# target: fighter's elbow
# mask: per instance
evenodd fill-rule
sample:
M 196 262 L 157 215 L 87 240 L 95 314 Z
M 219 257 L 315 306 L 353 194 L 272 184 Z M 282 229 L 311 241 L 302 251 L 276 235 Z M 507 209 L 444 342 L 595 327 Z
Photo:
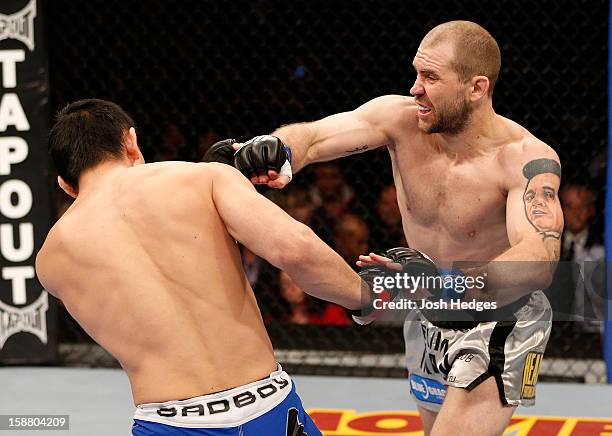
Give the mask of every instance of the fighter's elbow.
M 540 279 L 539 289 L 545 289 L 549 287 L 552 283 L 554 279 L 555 274 L 558 263 L 558 259 L 548 253 L 540 263 L 541 264 L 540 273 L 541 278 Z
M 556 264 L 556 262 L 547 259 L 545 260 L 543 259 L 534 263 L 538 266 L 532 269 L 533 273 L 531 274 L 530 287 L 534 290 L 539 290 L 548 288 L 551 284 L 553 280 Z
M 534 290 L 548 288 L 552 283 L 557 264 L 554 254 L 548 250 L 548 248 L 543 245 L 538 244 L 532 248 L 531 252 L 527 255 L 524 263 L 527 271 L 532 272 L 528 274 L 530 286 Z
M 275 261 L 276 266 L 283 270 L 290 270 L 305 264 L 311 259 L 316 244 L 317 238 L 313 231 L 308 227 L 298 222 L 295 227 L 283 237 L 282 242 L 278 244 L 278 250 L 276 250 Z
M 548 288 L 552 284 L 554 273 L 553 267 L 549 266 L 544 267 L 538 278 L 536 279 L 534 284 L 534 288 L 539 290 Z

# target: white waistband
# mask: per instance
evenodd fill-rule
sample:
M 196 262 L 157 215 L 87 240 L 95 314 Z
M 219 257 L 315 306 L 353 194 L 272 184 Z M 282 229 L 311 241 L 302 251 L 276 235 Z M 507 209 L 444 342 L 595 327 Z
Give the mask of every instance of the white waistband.
M 190 398 L 185 400 L 171 401 L 160 403 L 149 403 L 138 405 L 134 415 L 134 419 L 154 422 L 186 428 L 219 428 L 239 426 L 267 412 L 278 405 L 288 396 L 292 389 L 292 380 L 279 364 L 278 370 L 271 373 L 269 377 L 251 383 L 218 393 Z

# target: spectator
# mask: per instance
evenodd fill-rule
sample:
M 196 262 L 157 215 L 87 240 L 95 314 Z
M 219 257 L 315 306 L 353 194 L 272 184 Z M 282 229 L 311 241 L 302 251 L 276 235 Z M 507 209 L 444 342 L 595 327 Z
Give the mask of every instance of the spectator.
M 308 324 L 310 321 L 309 305 L 307 300 L 307 296 L 287 274 L 281 271 L 279 279 L 280 283 L 281 296 L 289 306 L 288 314 L 281 320 L 284 322 L 296 324 Z
M 369 231 L 367 224 L 362 219 L 355 215 L 351 214 L 346 214 L 339 219 L 334 228 L 334 243 L 335 249 L 340 256 L 355 269 L 357 269 L 355 262 L 358 260 L 359 255 L 369 253 L 369 247 L 368 245 Z
M 596 199 L 595 191 L 585 186 L 577 185 L 568 185 L 562 189 L 560 195 L 565 222 L 565 230 L 563 235 L 562 254 L 562 260 L 570 260 L 580 262 L 591 260 L 600 260 L 603 255 L 603 249 L 601 235 L 592 228 L 593 220 L 596 213 L 595 205 Z
M 179 156 L 187 144 L 186 138 L 181 132 L 178 124 L 173 122 L 168 122 L 164 128 L 161 143 L 155 154 L 154 161 L 161 161 L 176 160 Z
M 316 308 L 315 299 L 305 294 L 289 276 L 281 270 L 279 278 L 282 297 L 289 307 L 287 315 L 282 320 L 282 322 L 302 324 L 336 325 L 338 326 L 349 325 L 350 321 L 344 309 L 336 304 L 324 302 L 319 308 Z
M 346 213 L 353 199 L 354 195 L 353 191 L 345 182 L 339 167 L 336 164 L 330 163 L 317 164 L 314 170 L 315 174 L 314 182 L 310 191 L 313 202 L 316 208 L 313 214 L 312 223 L 313 230 L 327 243 L 331 245 L 333 241 L 332 230 L 341 216 Z
M 338 165 L 328 162 L 318 164 L 314 168 L 314 180 L 311 191 L 311 197 L 316 207 L 323 206 L 332 215 L 337 216 L 343 213 L 354 197 L 353 191 L 346 183 Z
M 262 265 L 266 262 L 257 256 L 247 248 L 241 245 L 240 248 L 242 260 L 242 264 L 246 275 L 250 285 L 254 287 L 258 280 Z
M 241 244 L 240 248 L 242 264 L 248 281 L 252 288 L 257 299 L 260 310 L 265 318 L 274 318 L 273 314 L 278 305 L 278 296 L 276 278 L 278 274 L 278 270 L 273 266 L 263 259 L 257 256 Z
M 562 239 L 560 262 L 552 284 L 548 291 L 553 309 L 564 319 L 569 319 L 586 322 L 577 324 L 584 330 L 591 331 L 600 331 L 601 323 L 592 321 L 596 319 L 602 319 L 603 289 L 602 281 L 597 278 L 601 271 L 601 263 L 605 256 L 601 232 L 594 226 L 596 194 L 593 190 L 585 186 L 572 184 L 564 187 L 560 192 L 560 196 L 565 222 L 565 228 Z
M 307 191 L 300 189 L 293 189 L 289 188 L 283 197 L 279 201 L 279 206 L 285 210 L 291 217 L 310 227 L 312 224 L 312 218 L 314 210 L 314 206 Z
M 381 192 L 376 205 L 377 220 L 372 223 L 370 246 L 374 250 L 382 251 L 393 247 L 404 246 L 408 246 L 404 234 L 402 224 L 402 219 L 398 205 L 397 195 L 395 185 L 391 184 L 384 188 Z

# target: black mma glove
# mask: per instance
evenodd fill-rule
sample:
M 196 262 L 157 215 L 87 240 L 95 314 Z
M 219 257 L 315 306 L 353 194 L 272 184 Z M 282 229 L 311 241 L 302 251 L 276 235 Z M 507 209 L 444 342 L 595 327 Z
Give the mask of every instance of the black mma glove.
M 438 269 L 430 258 L 416 249 L 405 247 L 397 247 L 387 250 L 383 256 L 390 258 L 394 262 L 400 264 L 402 267 L 402 272 L 406 273 L 412 276 L 418 276 L 422 274 L 425 276 L 438 276 Z
M 384 255 L 402 266 L 402 272 L 411 276 L 416 277 L 421 276 L 425 282 L 427 277 L 436 277 L 440 276 L 440 272 L 431 259 L 426 255 L 418 250 L 406 247 L 396 247 L 386 251 Z M 439 298 L 442 294 L 444 290 L 437 287 L 430 286 L 426 288 L 429 294 L 428 298 L 434 297 Z
M 238 151 L 234 151 L 233 145 L 237 142 L 235 139 L 226 139 L 213 144 L 205 154 L 201 161 L 204 162 L 218 162 L 234 166 L 248 178 L 258 175 L 262 173 L 267 174 L 268 170 L 273 170 L 280 174 L 288 177 L 290 182 L 292 177 L 291 164 L 291 151 L 289 147 L 283 144 L 279 138 L 269 135 L 265 135 L 255 137 L 244 143 Z
M 435 277 L 441 277 L 441 281 L 442 287 L 431 287 L 427 288 L 431 297 L 440 298 L 447 301 L 458 299 L 463 299 L 465 295 L 465 289 L 456 290 L 454 284 L 457 277 L 463 277 L 464 273 L 458 269 L 438 269 L 429 257 L 415 249 L 399 247 L 388 250 L 385 255 L 390 258 L 395 262 L 401 264 L 403 272 L 412 276 Z
M 264 135 L 255 137 L 244 143 L 240 149 L 235 153 L 234 160 L 234 166 L 244 174 L 248 178 L 264 173 L 266 175 L 269 170 L 273 170 L 280 174 L 288 176 L 290 180 L 292 176 L 291 169 L 291 152 L 289 147 L 284 145 L 280 138 L 269 135 Z
M 362 280 L 362 307 L 359 309 L 349 311 L 355 321 L 360 324 L 367 324 L 377 317 L 371 315 L 375 310 L 373 306 L 373 300 L 381 297 L 375 290 L 375 279 L 378 277 L 384 277 L 389 272 L 384 266 L 374 265 L 369 265 L 362 268 L 358 273 L 358 274 Z M 390 301 L 394 300 L 398 293 L 393 289 L 384 288 L 387 293 L 385 297 Z
M 359 324 L 368 324 L 385 312 L 385 310 L 378 310 L 373 307 L 373 300 L 380 299 L 387 302 L 394 301 L 404 288 L 394 286 L 382 286 L 380 281 L 377 285 L 374 282 L 375 278 L 380 277 L 384 278 L 389 276 L 393 277 L 399 274 L 407 274 L 410 276 L 438 276 L 437 268 L 431 259 L 417 250 L 411 248 L 397 247 L 385 251 L 381 256 L 387 257 L 402 267 L 402 272 L 390 269 L 382 265 L 369 265 L 364 267 L 358 274 L 370 288 L 364 291 L 370 293 L 364 297 L 364 303 L 361 311 L 352 311 L 352 315 L 355 322 Z M 375 292 L 375 285 L 379 289 L 384 287 L 384 292 Z
M 212 145 L 207 151 L 204 156 L 201 160 L 203 162 L 218 162 L 229 165 L 234 165 L 234 157 L 235 153 L 233 145 L 237 141 L 233 139 L 224 139 L 226 140 L 219 141 Z

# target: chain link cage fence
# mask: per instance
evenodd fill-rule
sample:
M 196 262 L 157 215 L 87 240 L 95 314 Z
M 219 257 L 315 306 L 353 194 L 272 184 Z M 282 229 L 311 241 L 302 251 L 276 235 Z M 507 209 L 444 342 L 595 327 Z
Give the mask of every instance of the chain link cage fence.
M 56 0 L 45 2 L 46 29 L 50 61 L 51 110 L 55 111 L 75 99 L 94 97 L 116 101 L 135 117 L 141 146 L 148 161 L 176 159 L 198 161 L 210 144 L 224 137 L 246 137 L 270 132 L 278 126 L 295 121 L 307 121 L 354 108 L 372 98 L 386 94 L 408 94 L 414 77 L 411 62 L 422 36 L 435 25 L 455 18 L 479 22 L 497 38 L 502 52 L 502 68 L 494 99 L 496 111 L 520 123 L 558 152 L 564 169 L 564 183 L 585 186 L 596 196 L 596 213 L 589 224 L 592 234 L 602 237 L 604 176 L 607 147 L 606 79 L 608 2 L 598 0 L 547 1 L 537 0 L 454 1 L 420 2 L 406 0 L 350 1 L 295 0 L 291 2 L 255 0 L 244 1 L 92 0 L 88 1 Z M 279 360 L 294 373 L 404 377 L 402 326 L 393 324 L 361 327 L 351 324 L 343 310 L 291 291 L 291 281 L 244 249 L 245 268 L 258 299 Z M 351 263 L 360 252 L 405 244 L 397 215 L 389 157 L 383 149 L 304 169 L 286 191 L 262 191 L 294 216 L 309 225 Z M 581 327 L 580 323 L 555 321 L 540 379 L 594 382 L 605 380 L 599 329 Z M 92 341 L 64 310 L 60 327 L 62 362 L 67 365 L 113 366 L 118 364 Z M 68 200 L 57 193 L 58 215 Z

